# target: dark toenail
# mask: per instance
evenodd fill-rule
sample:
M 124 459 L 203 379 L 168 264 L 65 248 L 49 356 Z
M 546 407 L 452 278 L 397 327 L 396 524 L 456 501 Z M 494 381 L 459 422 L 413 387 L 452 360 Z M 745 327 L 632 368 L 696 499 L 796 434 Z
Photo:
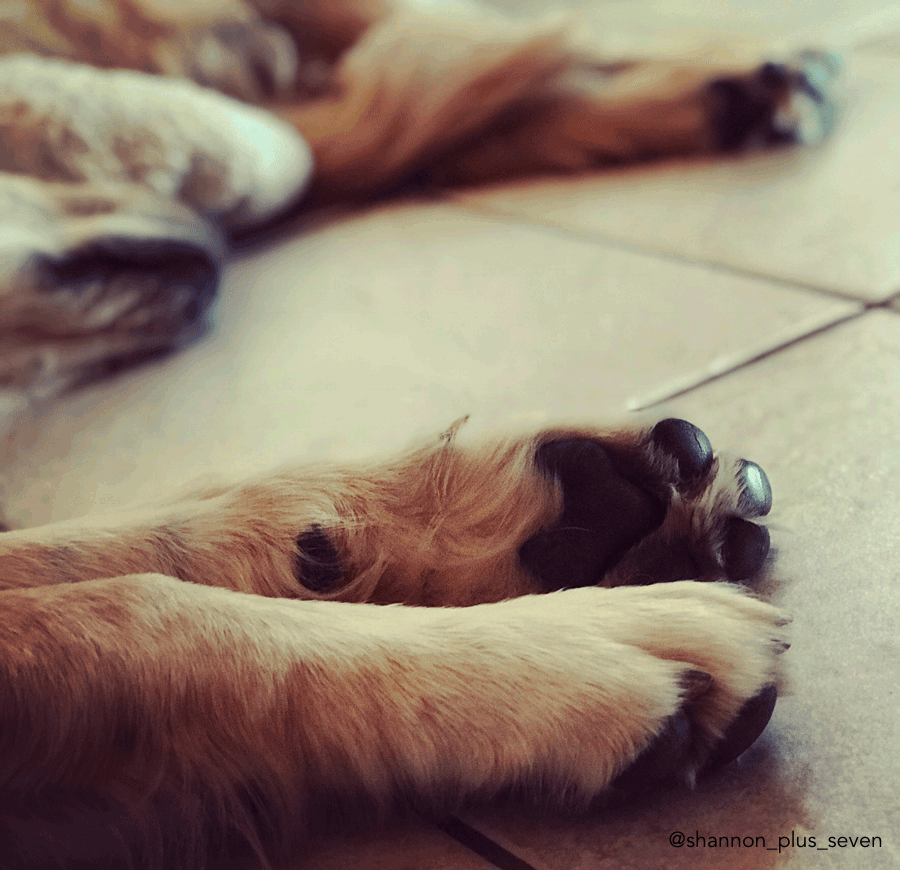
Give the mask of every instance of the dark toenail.
M 770 547 L 770 536 L 766 528 L 738 517 L 732 517 L 727 521 L 725 541 L 722 554 L 724 569 L 731 579 L 739 581 L 747 579 L 755 574 L 762 567 Z
M 339 584 L 343 578 L 343 572 L 338 552 L 325 530 L 320 525 L 314 525 L 296 537 L 297 552 L 294 561 L 294 573 L 300 583 L 309 590 L 316 592 L 326 592 Z
M 634 761 L 616 777 L 611 786 L 618 791 L 630 795 L 636 795 L 672 780 L 683 767 L 688 758 L 691 745 L 691 725 L 687 714 L 682 710 L 676 713 L 669 719 L 661 732 L 657 734 Z
M 727 764 L 734 760 L 749 748 L 759 737 L 768 725 L 776 704 L 777 692 L 775 686 L 770 685 L 765 687 L 757 694 L 744 703 L 737 716 L 727 728 L 723 737 L 709 758 L 704 768 L 704 772 L 710 772 Z
M 678 461 L 681 477 L 687 481 L 698 478 L 708 473 L 713 461 L 713 452 L 710 441 L 702 430 L 685 420 L 670 418 L 660 422 L 653 428 L 651 436 L 656 445 L 667 452 Z
M 757 463 L 746 460 L 740 460 L 739 474 L 741 478 L 742 490 L 738 504 L 738 509 L 743 517 L 750 518 L 768 515 L 772 505 L 772 490 L 771 485 L 763 469 Z

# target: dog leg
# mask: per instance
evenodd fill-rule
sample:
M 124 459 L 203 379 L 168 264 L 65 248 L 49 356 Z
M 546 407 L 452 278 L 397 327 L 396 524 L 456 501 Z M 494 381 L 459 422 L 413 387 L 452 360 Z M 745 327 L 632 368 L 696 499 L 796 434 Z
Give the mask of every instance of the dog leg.
M 0 154 L 3 264 L 0 268 L 0 386 L 43 397 L 146 357 L 183 345 L 196 332 L 201 316 L 213 297 L 225 248 L 221 232 L 254 226 L 278 213 L 300 193 L 312 168 L 309 152 L 297 133 L 266 113 L 186 81 L 161 79 L 131 71 L 109 71 L 22 55 L 0 59 L 0 131 L 4 146 Z
M 324 199 L 379 191 L 411 179 L 442 184 L 486 181 L 526 174 L 583 171 L 610 163 L 669 155 L 713 153 L 754 145 L 819 142 L 829 130 L 836 102 L 830 92 L 836 71 L 832 58 L 811 52 L 785 61 L 627 58 L 591 47 L 562 20 L 518 20 L 459 4 L 437 14 L 404 10 L 371 28 L 337 65 L 330 94 L 310 103 L 272 107 L 304 134 L 315 154 L 317 169 L 314 193 Z
M 155 574 L 0 593 L 0 836 L 6 868 L 35 867 L 35 848 L 65 854 L 66 842 L 46 835 L 79 812 L 100 814 L 140 866 L 147 866 L 155 841 L 159 866 L 200 864 L 204 847 L 236 835 L 275 861 L 289 855 L 317 813 L 381 814 L 403 802 L 436 813 L 507 791 L 541 795 L 558 805 L 580 807 L 611 788 L 613 794 L 691 778 L 711 761 L 725 762 L 761 732 L 779 652 L 786 648 L 778 611 L 730 587 L 686 582 L 643 588 L 577 590 L 461 609 L 391 607 L 269 599 L 185 583 Z M 141 830 L 139 818 L 166 826 L 163 831 Z
M 432 444 L 388 462 L 341 467 L 303 466 L 185 496 L 168 503 L 7 533 L 0 537 L 0 588 L 75 582 L 149 571 L 266 596 L 442 606 L 475 604 L 571 586 L 644 584 L 684 579 L 744 581 L 756 575 L 770 550 L 767 530 L 751 520 L 769 512 L 772 490 L 757 464 L 715 455 L 705 435 L 686 421 L 666 420 L 649 429 L 614 432 L 585 428 L 551 429 L 523 437 L 470 446 L 458 443 L 455 427 Z
M 605 65 L 585 60 L 575 61 L 541 93 L 478 138 L 455 150 L 422 174 L 431 184 L 472 184 L 529 175 L 571 173 L 638 160 L 721 153 L 787 145 L 819 145 L 830 132 L 836 119 L 837 101 L 833 91 L 839 64 L 834 56 L 818 52 L 802 52 L 782 61 L 740 66 L 699 63 L 688 60 L 634 61 Z
M 384 189 L 407 178 L 455 146 L 469 141 L 489 127 L 508 109 L 538 91 L 566 66 L 566 29 L 558 23 L 517 22 L 500 15 L 472 11 L 463 5 L 438 15 L 410 10 L 400 11 L 368 30 L 340 61 L 333 73 L 330 92 L 317 101 L 272 106 L 278 115 L 298 129 L 312 148 L 316 169 L 312 192 L 312 200 L 340 198 Z
M 16 9 L 16 14 L 0 17 L 0 46 L 4 55 L 24 54 L 90 64 L 103 69 L 125 69 L 189 79 L 248 101 L 295 97 L 298 72 L 296 48 L 284 30 L 274 23 L 263 21 L 250 4 L 239 0 L 183 0 L 175 4 L 162 0 L 101 0 L 91 3 L 32 1 Z

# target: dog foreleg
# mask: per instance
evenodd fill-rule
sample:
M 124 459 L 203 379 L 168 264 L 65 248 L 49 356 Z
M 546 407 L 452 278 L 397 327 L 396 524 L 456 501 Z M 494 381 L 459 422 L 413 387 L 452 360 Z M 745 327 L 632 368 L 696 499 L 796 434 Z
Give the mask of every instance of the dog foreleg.
M 225 843 L 229 831 L 272 858 L 289 855 L 321 812 L 380 814 L 404 803 L 437 813 L 511 789 L 580 807 L 610 786 L 646 787 L 673 776 L 691 778 L 716 751 L 746 703 L 772 682 L 782 642 L 778 611 L 729 587 L 683 582 L 638 589 L 583 589 L 466 608 L 417 608 L 274 600 L 176 581 L 159 575 L 137 576 L 0 593 L 0 841 L 14 857 L 57 823 L 74 812 L 101 813 L 138 856 L 148 854 L 133 820 L 150 818 L 167 827 L 160 848 L 194 845 L 197 859 L 210 839 Z M 638 768 L 628 767 L 646 749 Z

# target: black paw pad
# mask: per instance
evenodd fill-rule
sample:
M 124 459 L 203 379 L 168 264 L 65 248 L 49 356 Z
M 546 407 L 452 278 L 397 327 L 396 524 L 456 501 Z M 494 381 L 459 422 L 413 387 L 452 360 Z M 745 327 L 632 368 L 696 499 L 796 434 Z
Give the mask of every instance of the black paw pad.
M 747 460 L 741 460 L 739 472 L 741 479 L 742 492 L 738 504 L 738 509 L 743 517 L 750 518 L 764 516 L 768 514 L 772 506 L 772 489 L 769 481 L 763 469 L 755 463 Z
M 703 773 L 710 772 L 727 764 L 734 760 L 749 748 L 759 737 L 768 725 L 776 705 L 777 693 L 776 687 L 771 685 L 765 687 L 756 695 L 744 703 L 737 716 L 728 727 L 722 739 L 716 747 L 705 765 Z
M 621 472 L 613 456 L 598 442 L 585 438 L 571 438 L 548 442 L 539 448 L 535 457 L 537 467 L 547 474 L 556 478 L 562 488 L 563 510 L 557 527 L 541 532 L 525 542 L 520 551 L 520 556 L 525 567 L 540 578 L 546 588 L 555 589 L 596 584 L 624 553 L 662 524 L 667 509 L 661 500 L 632 482 Z
M 294 562 L 294 573 L 300 583 L 306 588 L 315 592 L 327 592 L 339 584 L 343 578 L 343 571 L 337 551 L 324 529 L 315 524 L 296 538 L 297 551 Z
M 727 521 L 725 541 L 722 552 L 723 566 L 727 575 L 733 580 L 739 581 L 748 579 L 760 570 L 769 552 L 770 546 L 770 537 L 767 528 L 737 517 L 732 517 Z
M 712 104 L 713 127 L 717 148 L 724 151 L 735 151 L 749 144 L 778 144 L 790 142 L 792 138 L 773 127 L 773 115 L 779 98 L 787 90 L 788 80 L 774 64 L 766 64 L 756 75 L 744 81 L 725 79 L 710 83 L 707 95 Z
M 673 418 L 669 418 L 657 423 L 651 434 L 652 439 L 657 446 L 675 458 L 678 462 L 681 478 L 687 481 L 698 479 L 708 472 L 713 462 L 713 451 L 710 441 L 703 431 L 687 421 Z

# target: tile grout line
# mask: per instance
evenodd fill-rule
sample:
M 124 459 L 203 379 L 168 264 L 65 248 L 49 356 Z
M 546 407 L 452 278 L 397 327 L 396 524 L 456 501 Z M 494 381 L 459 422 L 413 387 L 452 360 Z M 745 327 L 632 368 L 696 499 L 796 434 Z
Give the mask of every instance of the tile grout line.
M 579 241 L 598 243 L 627 252 L 647 255 L 669 262 L 702 267 L 711 271 L 760 281 L 785 288 L 827 297 L 835 300 L 854 302 L 869 305 L 880 305 L 889 301 L 893 294 L 884 300 L 878 301 L 867 300 L 848 293 L 821 287 L 721 263 L 702 259 L 695 259 L 661 248 L 649 247 L 602 234 L 576 230 L 558 223 L 537 221 L 531 216 L 493 206 L 484 206 L 461 197 L 453 199 L 448 199 L 446 203 L 461 206 L 473 213 L 515 220 L 518 224 L 541 230 L 548 230 Z
M 852 320 L 860 318 L 873 309 L 880 309 L 881 305 L 872 305 L 830 322 L 780 344 L 744 358 L 734 364 L 686 386 L 663 391 L 642 399 L 633 400 L 628 403 L 627 410 L 633 412 L 647 410 L 665 402 L 681 397 L 742 369 L 747 368 L 768 357 L 772 356 L 811 338 L 816 337 Z
M 533 865 L 509 851 L 492 839 L 466 823 L 456 816 L 450 816 L 433 822 L 441 831 L 500 870 L 536 870 Z

